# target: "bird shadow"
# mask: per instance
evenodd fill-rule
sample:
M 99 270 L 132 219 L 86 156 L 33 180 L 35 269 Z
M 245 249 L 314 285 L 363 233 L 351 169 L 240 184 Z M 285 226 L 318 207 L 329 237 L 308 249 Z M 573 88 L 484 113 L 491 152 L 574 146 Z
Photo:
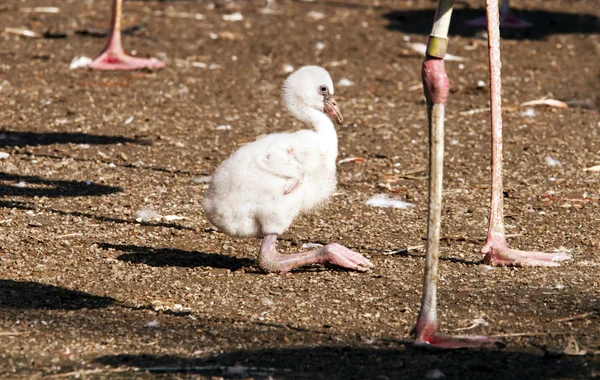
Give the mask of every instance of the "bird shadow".
M 103 145 L 126 144 L 134 144 L 146 146 L 153 145 L 150 140 L 138 138 L 132 138 L 121 136 L 97 135 L 81 133 L 61 132 L 54 133 L 54 132 L 43 133 L 31 132 L 23 132 L 0 130 L 0 148 L 13 147 L 21 148 L 32 146 L 41 146 L 59 144 L 72 144 Z M 67 157 L 57 155 L 36 153 L 36 157 L 43 157 L 51 159 L 63 159 L 68 158 L 80 162 L 101 162 L 121 167 L 155 171 L 168 173 L 181 174 L 193 174 L 187 171 L 157 167 L 136 163 L 119 164 L 108 160 L 104 160 L 96 158 L 82 158 L 69 156 Z
M 118 167 L 127 168 L 131 168 L 137 170 L 146 170 L 159 172 L 173 174 L 193 175 L 196 174 L 189 171 L 175 169 L 165 168 L 156 166 L 152 166 L 137 162 L 135 163 L 128 163 L 124 164 L 116 163 L 111 160 L 100 159 L 96 158 L 84 158 L 69 156 L 66 157 L 57 155 L 36 153 L 35 156 L 40 157 L 58 160 L 63 160 L 67 158 L 77 162 L 89 162 L 96 163 L 100 162 L 106 164 L 111 164 Z M 205 173 L 198 173 L 201 175 L 208 175 Z
M 115 304 L 119 301 L 109 297 L 96 296 L 88 293 L 36 282 L 0 279 L 0 309 L 6 308 L 17 309 L 37 309 L 60 310 L 99 309 Z
M 93 196 L 100 196 L 122 192 L 123 188 L 108 185 L 96 184 L 90 181 L 56 180 L 46 179 L 36 176 L 28 176 L 12 174 L 0 172 L 0 193 L 2 196 L 43 197 L 53 198 L 62 197 Z
M 189 268 L 202 267 L 220 268 L 235 271 L 245 267 L 250 267 L 255 265 L 255 261 L 247 258 L 239 258 L 232 256 L 216 253 L 211 253 L 195 251 L 188 251 L 172 248 L 157 248 L 133 245 L 127 245 L 104 243 L 99 243 L 98 247 L 106 250 L 111 249 L 124 252 L 117 259 L 123 261 L 136 264 L 144 264 L 156 267 L 185 267 Z
M 127 367 L 152 374 L 188 374 L 226 378 L 328 379 L 401 379 L 450 378 L 470 379 L 495 378 L 499 379 L 514 377 L 516 372 L 519 378 L 584 378 L 586 374 L 591 375 L 595 370 L 582 358 L 564 358 L 552 361 L 542 355 L 494 350 L 458 350 L 434 351 L 417 349 L 406 343 L 406 347 L 391 348 L 374 346 L 368 347 L 325 345 L 312 345 L 304 347 L 265 348 L 234 351 L 205 357 L 194 358 L 171 355 L 134 354 L 106 355 L 93 360 L 98 364 L 122 369 Z
M 142 145 L 150 145 L 150 141 L 137 138 L 132 138 L 121 136 L 97 135 L 75 132 L 46 132 L 42 133 L 34 132 L 24 132 L 0 130 L 0 148 L 7 147 L 14 147 L 37 146 L 59 144 L 78 144 L 101 145 L 120 144 L 128 143 Z
M 533 24 L 531 28 L 516 30 L 505 29 L 501 30 L 502 37 L 506 39 L 541 39 L 553 34 L 597 34 L 600 29 L 600 18 L 592 14 L 557 12 L 538 10 L 519 10 L 513 9 L 512 14 Z M 385 29 L 411 34 L 430 35 L 435 9 L 431 9 L 405 10 L 396 10 L 385 13 L 383 17 L 389 22 Z M 454 36 L 472 37 L 478 35 L 482 29 L 472 27 L 465 24 L 470 20 L 485 16 L 485 9 L 458 8 L 453 11 L 449 35 Z

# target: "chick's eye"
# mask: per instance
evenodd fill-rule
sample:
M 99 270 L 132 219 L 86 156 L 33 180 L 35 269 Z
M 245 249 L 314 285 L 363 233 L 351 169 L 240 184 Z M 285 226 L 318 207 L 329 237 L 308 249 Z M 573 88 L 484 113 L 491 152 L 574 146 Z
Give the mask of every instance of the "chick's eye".
M 328 89 L 327 90 L 327 86 L 321 85 L 323 86 L 320 86 L 319 90 L 321 94 L 326 94 Z

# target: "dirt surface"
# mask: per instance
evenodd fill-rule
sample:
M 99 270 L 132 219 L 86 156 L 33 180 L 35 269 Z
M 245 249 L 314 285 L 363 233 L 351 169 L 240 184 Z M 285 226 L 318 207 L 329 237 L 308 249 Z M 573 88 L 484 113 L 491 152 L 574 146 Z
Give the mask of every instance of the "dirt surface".
M 482 0 L 457 3 L 449 53 L 466 58 L 464 62 L 447 62 L 452 88 L 448 103 L 439 316 L 443 331 L 500 336 L 507 346 L 501 349 L 428 352 L 411 348 L 411 334 L 420 302 L 426 214 L 426 113 L 420 86 L 420 57 L 407 44 L 426 41 L 436 3 L 429 1 L 279 1 L 274 13 L 261 14 L 262 1 L 232 2 L 125 2 L 124 27 L 146 23 L 134 36 L 124 36 L 125 49 L 168 61 L 165 70 L 112 73 L 68 68 L 75 55 L 96 56 L 106 41 L 81 23 L 108 27 L 110 1 L 5 1 L 0 7 L 0 151 L 11 154 L 0 162 L 0 378 L 125 378 L 172 377 L 284 379 L 511 378 L 570 379 L 600 377 L 600 279 L 600 172 L 582 170 L 600 164 L 598 7 L 596 1 L 515 1 L 516 14 L 536 24 L 531 31 L 507 33 L 502 43 L 505 135 L 505 212 L 510 245 L 514 248 L 571 252 L 575 259 L 557 268 L 491 268 L 480 264 L 488 216 L 490 142 L 487 112 L 468 113 L 488 106 L 486 36 L 462 26 L 467 19 L 483 15 Z M 339 189 L 326 208 L 298 219 L 279 244 L 283 252 L 297 252 L 306 243 L 337 242 L 360 251 L 377 266 L 367 274 L 316 266 L 285 275 L 263 275 L 255 261 L 260 239 L 234 240 L 214 230 L 204 218 L 201 207 L 206 178 L 235 148 L 265 133 L 302 128 L 281 106 L 279 96 L 284 65 L 320 64 L 329 69 L 336 83 L 344 77 L 355 84 L 335 89 L 347 124 L 339 129 L 339 158 L 364 157 L 365 162 L 339 163 Z M 378 194 L 387 194 L 417 205 L 404 210 L 369 207 L 364 202 Z M 566 101 L 570 108 L 519 107 L 519 103 L 545 97 Z M 136 212 L 143 209 L 185 218 L 136 221 Z M 6 27 L 30 29 L 47 37 L 29 38 L 5 32 Z M 59 14 L 25 12 L 22 7 L 59 6 Z M 240 10 L 243 21 L 224 21 L 222 15 Z M 585 349 L 588 355 L 575 355 L 574 342 Z

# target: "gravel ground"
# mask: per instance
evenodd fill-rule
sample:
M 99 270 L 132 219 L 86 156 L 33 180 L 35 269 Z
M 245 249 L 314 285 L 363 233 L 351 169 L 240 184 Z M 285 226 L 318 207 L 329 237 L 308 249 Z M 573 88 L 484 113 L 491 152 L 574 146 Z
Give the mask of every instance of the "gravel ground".
M 489 196 L 490 152 L 488 114 L 487 55 L 485 36 L 462 25 L 466 19 L 483 15 L 483 2 L 471 0 L 457 3 L 449 52 L 466 60 L 446 63 L 451 82 L 447 121 L 439 317 L 443 331 L 498 335 L 507 345 L 501 349 L 426 352 L 412 348 L 410 332 L 419 308 L 423 264 L 427 190 L 426 111 L 420 84 L 420 56 L 409 44 L 426 42 L 435 6 L 433 1 L 278 1 L 274 13 L 264 14 L 262 1 L 125 2 L 124 26 L 146 25 L 134 34 L 124 36 L 125 49 L 167 61 L 165 70 L 107 73 L 68 68 L 74 56 L 96 56 L 106 41 L 86 24 L 107 27 L 111 1 L 5 0 L 0 6 L 0 152 L 9 153 L 0 166 L 0 378 L 239 378 L 272 379 L 523 378 L 570 379 L 600 377 L 600 303 L 598 271 L 600 264 L 600 172 L 583 170 L 600 164 L 599 69 L 599 20 L 595 1 L 521 1 L 514 4 L 518 15 L 536 24 L 532 31 L 507 33 L 502 43 L 505 138 L 505 209 L 511 247 L 549 251 L 568 250 L 575 258 L 557 268 L 492 268 L 479 264 L 486 231 Z M 255 263 L 260 239 L 234 240 L 215 230 L 204 218 L 201 205 L 208 175 L 236 148 L 262 134 L 303 128 L 281 106 L 279 95 L 287 64 L 297 68 L 308 63 L 326 66 L 336 83 L 344 79 L 352 83 L 335 88 L 347 124 L 339 129 L 339 158 L 365 158 L 338 165 L 339 188 L 327 207 L 298 219 L 279 243 L 283 252 L 297 252 L 306 244 L 337 242 L 361 252 L 377 266 L 371 273 L 356 273 L 325 266 L 310 267 L 285 275 L 262 274 Z M 374 208 L 364 203 L 379 193 L 415 204 L 407 209 Z M 520 103 L 545 97 L 565 101 L 570 107 L 520 107 Z M 5 27 L 29 29 L 46 37 L 28 38 L 7 32 Z M 59 6 L 59 13 L 28 12 L 24 7 Z M 239 10 L 242 21 L 225 21 L 222 16 Z M 142 210 L 157 218 L 136 221 Z

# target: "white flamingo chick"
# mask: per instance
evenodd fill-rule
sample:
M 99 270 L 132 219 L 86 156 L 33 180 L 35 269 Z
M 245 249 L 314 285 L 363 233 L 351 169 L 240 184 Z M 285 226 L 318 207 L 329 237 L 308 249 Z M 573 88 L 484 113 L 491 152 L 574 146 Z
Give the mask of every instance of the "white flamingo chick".
M 333 97 L 334 90 L 331 77 L 325 69 L 317 66 L 305 66 L 290 75 L 283 84 L 282 97 L 283 103 L 296 118 L 311 125 L 314 129 L 306 129 L 291 133 L 278 133 L 267 135 L 240 148 L 221 164 L 213 175 L 203 203 L 206 216 L 210 222 L 229 235 L 235 237 L 263 237 L 259 255 L 259 266 L 267 272 L 286 272 L 305 265 L 328 262 L 350 269 L 365 271 L 373 267 L 370 261 L 360 254 L 335 243 L 310 251 L 293 254 L 281 254 L 277 252 L 277 236 L 283 233 L 300 213 L 308 212 L 328 200 L 336 187 L 336 161 L 338 145 L 337 134 L 333 124 L 328 115 L 342 125 L 343 119 L 339 108 Z

